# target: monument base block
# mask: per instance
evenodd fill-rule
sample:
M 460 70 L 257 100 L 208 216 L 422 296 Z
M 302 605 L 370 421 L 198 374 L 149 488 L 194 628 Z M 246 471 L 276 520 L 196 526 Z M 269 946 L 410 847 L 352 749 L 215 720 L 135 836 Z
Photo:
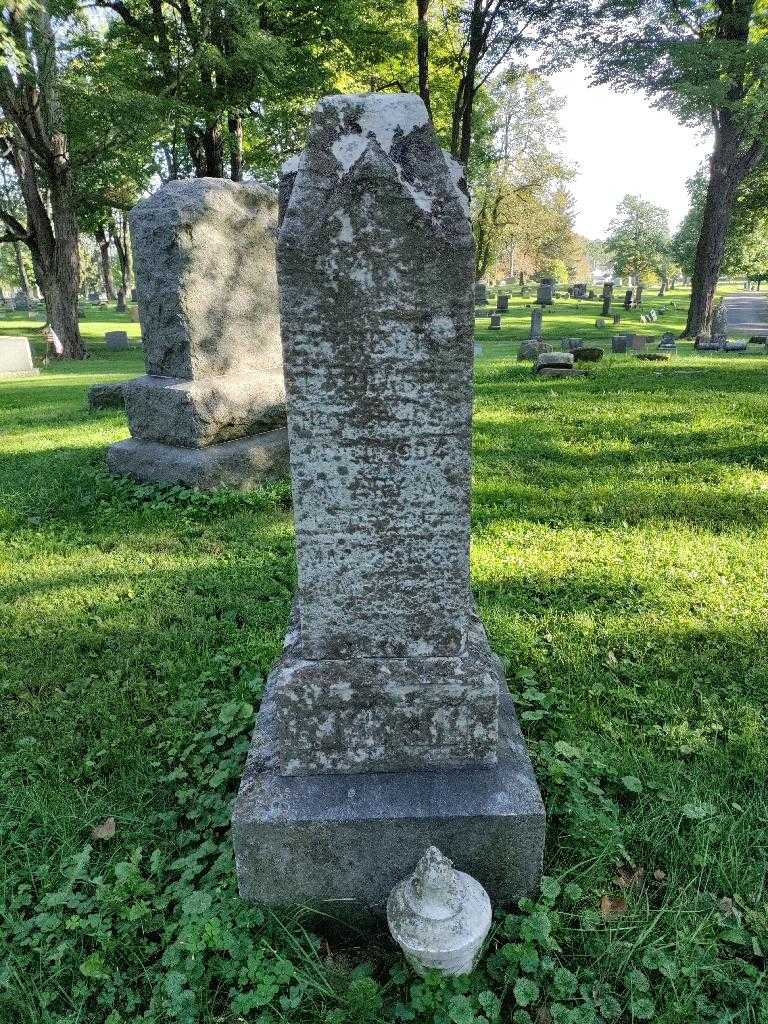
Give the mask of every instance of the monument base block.
M 509 694 L 500 694 L 498 762 L 492 767 L 436 769 L 342 775 L 335 774 L 288 776 L 275 772 L 274 740 L 270 733 L 269 715 L 260 715 L 233 815 L 233 836 L 240 893 L 244 899 L 270 905 L 304 905 L 334 913 L 382 910 L 392 888 L 409 874 L 429 846 L 437 846 L 459 869 L 478 879 L 494 901 L 509 901 L 534 891 L 542 872 L 546 814 Z
M 183 448 L 132 438 L 111 445 L 107 452 L 107 466 L 110 473 L 132 477 L 142 482 L 171 483 L 208 490 L 220 487 L 228 487 L 245 490 L 257 487 L 266 477 L 286 471 L 288 463 L 288 447 L 287 430 L 283 428 L 204 448 Z

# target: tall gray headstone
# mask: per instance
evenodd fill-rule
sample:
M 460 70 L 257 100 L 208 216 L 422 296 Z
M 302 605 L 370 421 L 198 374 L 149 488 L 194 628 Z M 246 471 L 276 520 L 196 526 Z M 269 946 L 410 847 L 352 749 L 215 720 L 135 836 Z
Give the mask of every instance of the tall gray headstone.
M 504 312 L 508 311 L 509 307 L 509 294 L 498 294 L 497 297 L 497 307 L 496 305 L 497 312 Z
M 33 365 L 32 354 L 28 338 L 21 336 L 0 336 L 0 378 L 33 376 L 40 372 Z
M 126 384 L 123 394 L 132 438 L 112 446 L 107 454 L 110 471 L 144 480 L 173 482 L 207 489 L 225 485 L 245 489 L 258 485 L 266 474 L 284 466 L 287 460 L 287 435 L 284 426 L 285 404 L 275 259 L 277 199 L 273 191 L 257 184 L 240 184 L 221 179 L 203 178 L 170 182 L 134 207 L 130 216 L 146 375 Z
M 487 285 L 483 282 L 476 282 L 474 292 L 474 297 L 475 305 L 486 306 L 488 301 L 487 292 Z
M 624 310 L 630 310 L 633 308 L 634 290 L 631 288 L 626 290 L 624 300 Z
M 306 147 L 283 190 L 285 204 L 278 253 L 299 587 L 282 657 L 270 674 L 232 823 L 241 895 L 268 904 L 340 902 L 382 907 L 393 885 L 411 871 L 427 846 L 436 845 L 498 897 L 510 898 L 534 887 L 541 868 L 544 821 L 543 807 L 497 658 L 493 655 L 473 604 L 469 581 L 469 505 L 472 398 L 474 246 L 461 167 L 441 151 L 421 99 L 409 94 L 325 97 L 314 111 Z
M 602 305 L 602 316 L 607 317 L 610 313 L 613 295 L 614 286 L 612 282 L 605 282 L 603 286 Z
M 531 313 L 530 336 L 530 340 L 537 340 L 541 339 L 542 333 L 542 325 L 543 313 L 541 308 L 534 308 Z

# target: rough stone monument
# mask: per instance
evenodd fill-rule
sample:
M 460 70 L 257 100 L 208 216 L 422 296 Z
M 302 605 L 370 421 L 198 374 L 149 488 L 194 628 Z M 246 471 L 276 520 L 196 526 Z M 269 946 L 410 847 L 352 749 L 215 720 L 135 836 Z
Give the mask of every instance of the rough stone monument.
M 131 438 L 109 447 L 109 470 L 143 480 L 172 482 L 209 489 L 224 485 L 247 489 L 287 463 L 287 434 L 284 426 L 285 408 L 275 255 L 277 200 L 272 190 L 253 184 L 240 184 L 220 179 L 203 178 L 171 182 L 135 206 L 130 215 L 146 373 L 123 387 Z
M 633 308 L 633 304 L 634 292 L 632 288 L 626 290 L 624 300 L 624 309 L 628 311 Z
M 474 289 L 474 297 L 475 305 L 484 306 L 488 304 L 487 287 L 484 282 L 476 282 Z
M 543 312 L 541 308 L 533 308 L 531 315 L 530 333 L 529 338 L 531 340 L 537 340 L 541 339 L 542 333 L 542 326 Z
M 411 873 L 428 847 L 436 844 L 457 868 L 474 876 L 495 899 L 508 899 L 534 888 L 542 866 L 544 810 L 499 663 L 474 608 L 469 581 L 469 505 L 472 398 L 474 249 L 462 168 L 442 152 L 422 101 L 410 93 L 328 96 L 317 104 L 295 177 L 280 190 L 286 204 L 277 246 L 298 566 L 298 594 L 283 653 L 269 677 L 233 817 L 233 834 L 240 891 L 245 898 L 264 903 L 383 908 L 391 888 Z
M 494 313 L 490 315 L 489 326 L 488 330 L 501 330 L 501 317 L 499 313 Z
M 727 309 L 722 299 L 716 306 L 712 315 L 711 328 L 711 337 L 712 343 L 722 348 L 726 346 L 728 325 L 727 316 Z
M 22 336 L 2 336 L 0 340 L 0 378 L 33 376 L 39 373 L 38 369 L 34 368 L 29 340 Z
M 504 312 L 508 311 L 509 307 L 509 294 L 498 294 L 497 297 L 497 307 L 496 305 L 497 312 Z

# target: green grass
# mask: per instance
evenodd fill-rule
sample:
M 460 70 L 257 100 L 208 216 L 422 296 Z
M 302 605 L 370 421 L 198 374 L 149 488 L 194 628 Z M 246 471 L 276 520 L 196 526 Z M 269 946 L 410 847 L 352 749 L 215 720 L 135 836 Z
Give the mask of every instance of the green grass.
M 39 378 L 0 383 L 0 944 L 1 1024 L 97 1024 L 412 1021 L 445 1024 L 536 1021 L 766 1022 L 768 817 L 766 707 L 768 696 L 768 356 L 695 354 L 686 342 L 667 364 L 609 355 L 584 378 L 541 382 L 514 357 L 531 315 L 517 296 L 500 333 L 477 328 L 484 353 L 477 365 L 472 563 L 474 590 L 494 648 L 504 659 L 549 813 L 546 880 L 536 901 L 500 911 L 482 966 L 470 979 L 418 981 L 378 931 L 352 932 L 300 912 L 275 916 L 239 903 L 226 824 L 263 679 L 280 647 L 295 577 L 289 491 L 283 482 L 256 493 L 207 495 L 109 481 L 103 470 L 105 445 L 127 435 L 123 414 L 85 411 L 86 385 L 141 372 L 139 353 L 107 354 L 97 339 L 126 318 L 85 321 L 94 355 L 86 364 L 48 367 Z M 545 333 L 607 341 L 614 329 L 594 329 L 600 303 L 566 301 L 545 313 Z M 640 330 L 650 335 L 683 327 L 685 296 L 677 292 L 678 312 Z M 118 823 L 114 839 L 91 839 L 91 828 L 113 815 Z M 17 319 L 0 324 L 5 334 L 25 329 Z

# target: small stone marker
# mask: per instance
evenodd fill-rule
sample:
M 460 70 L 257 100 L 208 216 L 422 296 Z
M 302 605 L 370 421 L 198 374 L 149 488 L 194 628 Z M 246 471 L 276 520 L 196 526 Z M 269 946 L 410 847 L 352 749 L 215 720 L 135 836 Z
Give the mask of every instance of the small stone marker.
M 501 330 L 501 317 L 499 313 L 493 313 L 490 317 L 489 326 L 489 330 Z
M 135 288 L 131 288 L 130 295 L 131 301 L 133 302 L 137 302 L 138 298 L 138 292 L 136 288 L 134 287 Z
M 28 295 L 23 292 L 18 292 L 14 299 L 14 309 L 17 311 L 30 311 L 30 300 Z
M 126 331 L 117 330 L 119 331 L 109 331 L 105 333 L 105 338 L 106 348 L 110 351 L 123 351 L 129 349 L 129 339 Z
M 132 208 L 130 219 L 142 330 L 146 375 L 126 383 L 124 389 L 126 410 L 132 437 L 109 447 L 108 465 L 112 473 L 209 489 L 224 486 L 248 489 L 258 485 L 267 474 L 283 468 L 287 460 L 287 434 L 283 426 L 285 412 L 274 239 L 277 222 L 277 200 L 273 191 L 261 185 L 235 183 L 223 179 L 199 178 L 170 182 Z
M 561 344 L 561 348 L 563 351 L 572 353 L 580 349 L 584 346 L 583 340 L 578 338 L 563 338 Z
M 298 571 L 296 607 L 281 659 L 270 673 L 231 826 L 241 894 L 260 903 L 384 907 L 390 893 L 434 843 L 498 899 L 531 891 L 540 875 L 544 833 L 543 806 L 515 721 L 503 673 L 474 609 L 469 579 L 474 247 L 462 167 L 442 152 L 422 99 L 412 94 L 370 94 L 326 97 L 317 104 L 295 178 L 283 191 L 286 206 L 277 241 Z
M 543 311 L 539 308 L 534 308 L 531 313 L 530 336 L 530 340 L 540 340 L 542 335 L 542 327 Z
M 644 335 L 636 334 L 631 337 L 630 347 L 634 352 L 645 352 L 648 343 L 651 339 L 650 336 Z
M 472 877 L 455 869 L 436 847 L 430 847 L 418 863 L 412 875 L 394 888 L 387 902 L 387 920 L 391 934 L 416 972 L 424 976 L 431 969 L 450 976 L 467 974 L 471 972 L 483 942 L 490 929 L 492 918 L 490 899 L 481 885 Z
M 35 376 L 40 372 L 33 365 L 32 354 L 28 338 L 21 336 L 0 336 L 0 378 Z
M 598 317 L 595 322 L 595 328 L 603 328 L 606 326 L 606 322 L 604 318 Z
M 126 312 L 125 293 L 122 289 L 118 291 L 116 309 L 117 312 Z
M 563 369 L 572 368 L 574 364 L 574 357 L 573 353 L 565 352 L 552 352 L 539 355 L 536 361 L 534 372 L 538 373 L 541 370 L 550 368 Z
M 476 282 L 474 289 L 474 297 L 475 305 L 484 306 L 488 304 L 487 287 L 484 282 Z
M 620 354 L 626 353 L 631 344 L 632 339 L 634 335 L 627 333 L 623 334 L 615 335 L 612 338 L 612 352 Z
M 727 318 L 727 310 L 724 302 L 721 300 L 716 306 L 712 316 L 711 335 L 712 343 L 724 348 L 727 342 L 727 331 L 728 327 Z
M 573 354 L 575 362 L 597 362 L 601 360 L 604 354 L 602 349 L 596 346 L 587 346 L 576 349 Z
M 509 307 L 509 294 L 498 294 L 497 297 L 497 307 L 496 305 L 497 312 L 504 312 L 508 311 Z
M 624 309 L 628 311 L 633 308 L 633 300 L 634 292 L 632 288 L 626 290 L 624 300 Z

